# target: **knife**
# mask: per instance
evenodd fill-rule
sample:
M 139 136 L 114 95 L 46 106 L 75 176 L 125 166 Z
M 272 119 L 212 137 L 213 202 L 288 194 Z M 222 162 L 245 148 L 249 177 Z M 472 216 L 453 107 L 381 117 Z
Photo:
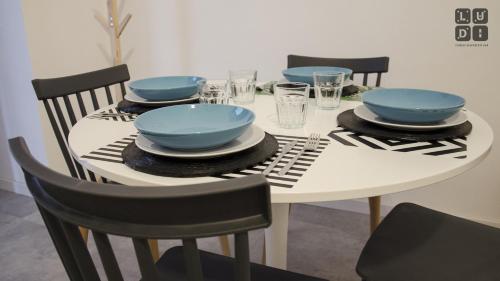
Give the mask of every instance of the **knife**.
M 285 154 L 289 152 L 298 142 L 298 140 L 296 140 L 286 144 L 283 148 L 281 152 L 273 162 L 264 170 L 262 174 L 266 176 L 267 175 L 268 175 L 279 162 Z

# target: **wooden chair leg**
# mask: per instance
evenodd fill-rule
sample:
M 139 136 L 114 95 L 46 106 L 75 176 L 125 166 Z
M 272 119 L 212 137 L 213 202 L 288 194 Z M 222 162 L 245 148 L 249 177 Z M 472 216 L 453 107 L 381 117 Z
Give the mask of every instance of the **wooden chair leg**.
M 229 237 L 226 235 L 222 235 L 224 236 L 219 236 L 219 240 L 221 248 L 222 254 L 226 256 L 231 256 L 230 246 L 229 241 Z
M 264 239 L 262 249 L 262 251 L 261 264 L 266 265 L 266 248 L 265 237 Z
M 89 231 L 87 228 L 79 227 L 80 232 L 85 243 L 87 243 L 88 239 Z
M 381 197 L 379 196 L 375 196 L 373 197 L 369 197 L 370 218 L 370 229 L 372 233 L 376 228 L 380 222 L 381 206 Z
M 158 261 L 160 254 L 159 256 L 159 251 L 158 240 L 154 240 L 150 239 L 151 240 L 148 240 L 149 245 L 151 250 L 151 252 L 154 262 Z

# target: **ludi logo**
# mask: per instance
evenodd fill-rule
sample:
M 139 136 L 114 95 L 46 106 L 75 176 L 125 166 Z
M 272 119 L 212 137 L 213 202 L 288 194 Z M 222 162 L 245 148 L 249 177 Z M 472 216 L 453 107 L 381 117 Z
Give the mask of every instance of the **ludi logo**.
M 459 8 L 455 10 L 455 23 L 457 24 L 455 27 L 455 39 L 457 42 L 456 46 L 465 46 L 469 47 L 484 46 L 488 46 L 487 42 L 488 38 L 488 26 L 486 25 L 488 22 L 488 10 L 484 8 L 476 8 L 472 9 L 466 8 Z

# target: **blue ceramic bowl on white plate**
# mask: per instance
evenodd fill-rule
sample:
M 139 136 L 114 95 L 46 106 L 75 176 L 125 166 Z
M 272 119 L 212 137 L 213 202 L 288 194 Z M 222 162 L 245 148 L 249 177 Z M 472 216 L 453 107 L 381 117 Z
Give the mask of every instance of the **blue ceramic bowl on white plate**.
M 166 101 L 184 99 L 192 96 L 198 92 L 199 88 L 199 82 L 205 80 L 204 78 L 195 76 L 166 76 L 164 77 L 156 77 L 143 79 L 130 82 L 128 86 L 133 93 L 142 98 L 152 101 Z
M 179 105 L 156 109 L 142 114 L 135 120 L 134 125 L 142 135 L 156 144 L 173 149 L 184 150 L 195 150 L 208 149 L 221 146 L 237 138 L 253 123 L 255 116 L 253 112 L 247 109 L 237 106 L 217 104 L 191 104 L 187 105 Z
M 455 114 L 465 105 L 465 101 L 462 97 L 452 94 L 428 90 L 412 89 L 398 89 L 377 89 L 368 91 L 364 93 L 362 98 L 363 102 L 372 112 L 385 119 L 403 123 L 433 123 L 441 121 Z
M 282 71 L 283 74 L 286 79 L 291 82 L 298 82 L 307 83 L 314 87 L 314 83 L 313 74 L 315 72 L 343 72 L 345 75 L 344 79 L 345 81 L 349 80 L 352 73 L 351 69 L 339 67 L 317 66 L 310 66 L 306 67 L 301 67 L 289 68 Z

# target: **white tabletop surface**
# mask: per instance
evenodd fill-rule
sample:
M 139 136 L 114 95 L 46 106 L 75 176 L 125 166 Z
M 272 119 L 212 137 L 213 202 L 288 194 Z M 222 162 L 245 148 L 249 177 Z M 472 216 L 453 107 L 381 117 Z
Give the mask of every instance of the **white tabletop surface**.
M 467 150 L 465 159 L 457 159 L 452 157 L 423 155 L 422 153 L 405 153 L 361 147 L 347 146 L 332 140 L 307 171 L 292 188 L 272 187 L 272 203 L 312 202 L 328 201 L 368 197 L 398 192 L 424 186 L 453 177 L 469 169 L 482 161 L 490 151 L 493 139 L 493 132 L 487 123 L 477 115 L 468 111 L 469 120 L 473 125 L 472 133 L 466 138 Z M 85 154 L 137 132 L 132 122 L 120 122 L 83 118 L 71 130 L 68 142 L 74 156 L 86 168 L 113 181 L 130 185 L 180 185 L 222 180 L 214 177 L 179 178 L 156 176 L 136 171 L 122 164 L 81 158 Z M 279 129 L 276 119 L 273 96 L 257 96 L 255 103 L 245 106 L 256 113 L 256 124 L 271 134 L 307 136 L 311 133 L 320 133 L 324 138 L 337 127 L 336 116 L 342 111 L 353 108 L 360 103 L 356 102 L 343 101 L 340 108 L 335 110 L 321 110 L 315 107 L 313 101 L 310 103 L 307 122 L 303 129 Z

